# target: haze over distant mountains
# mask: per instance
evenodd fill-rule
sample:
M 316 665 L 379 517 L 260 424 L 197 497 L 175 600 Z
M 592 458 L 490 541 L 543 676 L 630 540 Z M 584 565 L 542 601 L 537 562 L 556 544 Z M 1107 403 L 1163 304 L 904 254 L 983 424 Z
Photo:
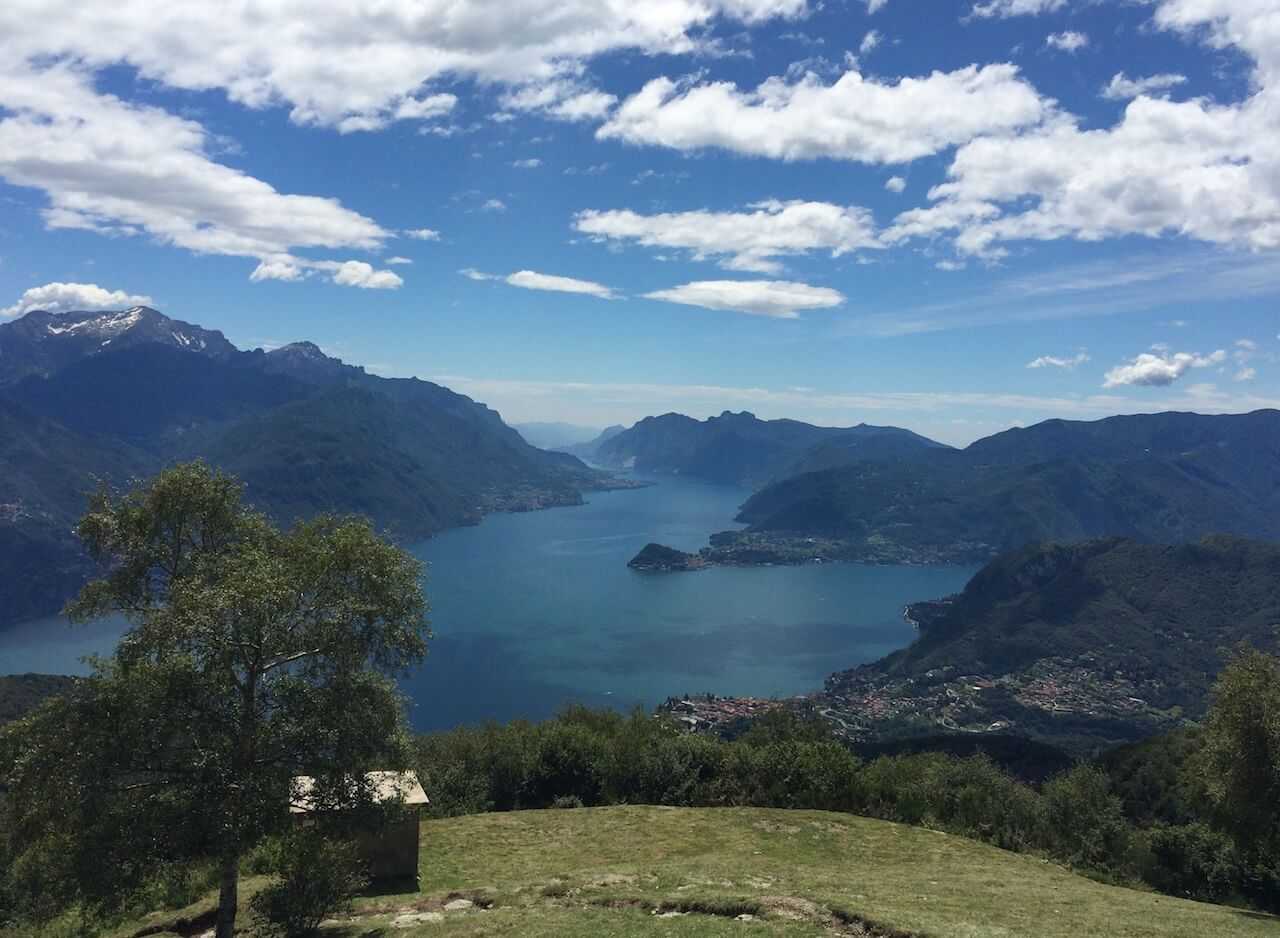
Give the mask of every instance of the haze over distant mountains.
M 753 486 L 818 467 L 865 459 L 894 461 L 914 458 L 924 451 L 949 448 L 902 428 L 863 425 L 847 428 L 820 427 L 793 420 L 762 420 L 747 412 L 726 412 L 703 421 L 673 413 L 643 419 L 625 431 L 609 433 L 594 443 L 587 456 L 600 465 L 654 473 L 679 473 L 718 483 Z
M 0 624 L 53 612 L 87 574 L 86 561 L 70 531 L 97 477 L 119 486 L 175 460 L 199 457 L 244 479 L 249 500 L 283 522 L 325 511 L 367 514 L 379 527 L 404 537 L 424 536 L 447 526 L 476 522 L 486 511 L 579 503 L 581 488 L 604 484 L 600 475 L 571 456 L 533 448 L 486 406 L 427 381 L 376 378 L 303 342 L 268 351 L 239 351 L 222 334 L 170 318 L 146 306 L 111 312 L 33 313 L 0 326 Z

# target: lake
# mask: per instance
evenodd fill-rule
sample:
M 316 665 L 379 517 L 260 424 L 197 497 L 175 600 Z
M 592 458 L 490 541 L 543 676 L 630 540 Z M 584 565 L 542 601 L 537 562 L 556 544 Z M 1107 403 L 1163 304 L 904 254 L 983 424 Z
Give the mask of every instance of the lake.
M 942 596 L 960 590 L 977 568 L 832 564 L 795 567 L 715 568 L 689 573 L 639 574 L 625 565 L 650 540 L 691 551 L 705 545 L 710 533 L 735 527 L 732 518 L 749 491 L 665 476 L 648 488 L 588 494 L 585 506 L 490 516 L 479 526 L 448 531 L 412 548 L 428 565 L 427 585 L 434 636 L 426 664 L 406 681 L 414 727 L 425 731 L 489 719 L 544 718 L 572 700 L 595 706 L 653 706 L 672 694 L 705 693 L 786 696 L 817 689 L 830 672 L 878 658 L 909 643 L 915 634 L 900 616 L 907 602 Z M 85 654 L 109 652 L 122 627 L 116 622 L 75 628 L 55 619 L 23 624 L 0 633 L 0 674 L 28 671 L 84 673 L 77 660 Z

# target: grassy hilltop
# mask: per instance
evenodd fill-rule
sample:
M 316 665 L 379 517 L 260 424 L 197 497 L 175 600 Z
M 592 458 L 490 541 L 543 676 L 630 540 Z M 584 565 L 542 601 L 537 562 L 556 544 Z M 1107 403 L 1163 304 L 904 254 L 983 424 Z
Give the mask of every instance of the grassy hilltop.
M 930 830 L 828 812 L 741 808 L 713 809 L 613 807 L 497 813 L 423 822 L 422 891 L 358 899 L 353 915 L 329 922 L 321 932 L 331 938 L 382 933 L 406 937 L 446 935 L 579 936 L 929 936 L 1072 938 L 1103 935 L 1120 938 L 1277 935 L 1280 918 L 1101 884 L 1034 857 L 1016 854 Z M 212 906 L 212 898 L 181 913 L 188 921 L 176 926 L 175 913 L 157 914 L 119 930 L 121 938 L 145 928 L 198 933 L 200 922 L 190 920 Z

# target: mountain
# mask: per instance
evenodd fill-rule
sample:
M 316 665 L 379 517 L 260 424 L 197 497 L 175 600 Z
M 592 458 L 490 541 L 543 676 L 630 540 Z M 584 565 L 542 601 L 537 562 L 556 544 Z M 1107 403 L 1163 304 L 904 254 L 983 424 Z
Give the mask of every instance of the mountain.
M 51 313 L 43 311 L 33 311 L 12 322 L 0 325 L 0 386 L 13 383 L 29 375 L 48 375 L 84 358 L 139 345 L 154 344 L 195 351 L 211 358 L 230 358 L 239 352 L 221 333 L 168 317 L 151 308 L 139 306 L 120 311 Z
M 901 462 L 866 461 L 792 476 L 765 487 L 745 503 L 739 517 L 754 535 L 840 538 L 850 556 L 883 554 L 887 548 L 936 560 L 972 561 L 1043 540 L 1072 541 L 1101 536 L 1123 536 L 1156 543 L 1174 543 L 1220 532 L 1272 539 L 1280 533 L 1280 411 L 1265 410 L 1243 415 L 1160 414 L 1109 418 L 1092 422 L 1051 421 L 981 439 L 962 451 L 932 450 Z
M 1000 556 L 977 573 L 958 596 L 908 607 L 908 615 L 920 626 L 920 636 L 912 645 L 877 662 L 830 676 L 820 702 L 854 736 L 877 736 L 957 730 L 968 732 L 1017 732 L 1083 748 L 1142 738 L 1203 716 L 1214 677 L 1233 648 L 1242 641 L 1273 652 L 1280 649 L 1280 545 L 1218 535 L 1193 544 L 1161 545 L 1111 538 L 1070 545 L 1038 545 Z
M 529 422 L 511 425 L 528 443 L 542 449 L 566 451 L 568 447 L 588 443 L 600 436 L 599 428 L 586 427 L 562 422 Z
M 819 427 L 793 420 L 762 420 L 747 412 L 726 412 L 703 421 L 672 413 L 642 420 L 629 429 L 600 442 L 595 457 L 600 465 L 657 473 L 678 473 L 726 484 L 758 485 L 790 472 L 796 466 L 804 467 L 809 459 L 833 463 L 864 460 L 910 458 L 923 451 L 947 448 L 904 429 L 861 425 L 850 428 Z M 826 447 L 819 453 L 812 452 L 818 447 Z
M 627 428 L 621 425 L 613 425 L 606 428 L 592 439 L 585 442 L 575 444 L 565 447 L 563 450 L 585 461 L 595 464 L 601 447 L 611 439 L 626 431 Z
M 329 356 L 307 341 L 268 351 L 239 351 L 219 334 L 141 307 L 117 312 L 51 314 L 38 311 L 0 327 L 0 625 L 54 612 L 92 571 L 71 530 L 98 478 L 119 488 L 176 460 L 201 458 L 244 479 L 247 499 L 284 524 L 322 511 L 365 513 L 382 529 L 406 539 L 427 536 L 442 528 L 476 522 L 487 512 L 580 503 L 582 489 L 609 486 L 608 479 L 568 454 L 546 452 L 529 445 L 490 408 L 436 384 L 414 379 L 385 379 Z

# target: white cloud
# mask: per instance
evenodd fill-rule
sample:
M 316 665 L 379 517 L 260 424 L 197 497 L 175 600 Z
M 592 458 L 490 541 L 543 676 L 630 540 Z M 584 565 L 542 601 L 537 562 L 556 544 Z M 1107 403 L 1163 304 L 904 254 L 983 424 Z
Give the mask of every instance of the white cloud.
M 388 258 L 384 261 L 387 265 L 392 266 L 410 265 L 413 263 L 412 259 L 401 256 L 393 256 Z
M 480 205 L 480 211 L 501 213 L 507 211 L 507 206 L 502 200 L 495 198 L 490 198 Z
M 971 12 L 972 16 L 982 18 L 1004 18 L 1027 15 L 1037 15 L 1058 10 L 1066 5 L 1066 0 L 989 0 L 989 2 L 976 4 Z
M 664 146 L 683 151 L 718 148 L 749 155 L 788 160 L 829 158 L 872 163 L 899 163 L 927 156 L 986 134 L 1012 131 L 1038 124 L 1052 107 L 1009 64 L 995 64 L 882 82 L 849 70 L 831 85 L 811 73 L 794 82 L 774 76 L 750 92 L 728 82 L 679 84 L 664 76 L 650 81 L 637 93 L 625 100 L 597 132 L 598 138 Z
M 1103 387 L 1110 388 L 1130 385 L 1145 386 L 1167 386 L 1176 381 L 1192 369 L 1221 364 L 1226 360 L 1226 350 L 1218 350 L 1205 356 L 1185 352 L 1171 353 L 1163 348 L 1152 352 L 1140 354 L 1130 361 L 1109 370 L 1105 375 Z
M 403 285 L 403 279 L 390 270 L 375 270 L 370 264 L 359 261 L 347 261 L 339 264 L 334 271 L 332 277 L 333 282 L 341 285 L 352 286 L 368 289 L 395 289 Z
M 530 169 L 537 168 L 542 165 L 542 160 L 536 157 L 517 160 L 512 163 L 513 168 Z
M 865 56 L 879 46 L 883 39 L 883 35 L 877 30 L 873 29 L 865 34 L 859 46 L 859 53 Z
M 90 230 L 113 235 L 149 235 L 156 241 L 196 252 L 263 259 L 286 254 L 297 248 L 376 249 L 390 234 L 371 219 L 345 208 L 334 199 L 281 193 L 263 181 L 215 161 L 208 155 L 209 136 L 200 124 L 151 107 L 128 103 L 93 89 L 89 75 L 66 65 L 53 65 L 35 73 L 0 59 L 0 173 L 10 184 L 42 190 L 50 200 L 42 215 L 49 228 Z
M 1123 71 L 1114 75 L 1102 91 L 1102 97 L 1111 100 L 1128 100 L 1143 95 L 1152 95 L 1167 91 L 1187 81 L 1184 75 L 1169 73 L 1163 73 L 1141 78 L 1129 79 Z
M 1258 371 L 1253 367 L 1245 366 L 1238 369 L 1234 377 L 1235 381 L 1244 382 L 1250 381 L 1256 378 Z
M 944 259 L 937 262 L 934 266 L 938 269 L 947 272 L 957 272 L 966 269 L 967 265 L 964 261 L 959 261 L 951 259 Z
M 643 216 L 629 210 L 579 212 L 574 221 L 575 230 L 598 238 L 616 241 L 631 241 L 647 247 L 688 250 L 698 260 L 719 258 L 722 266 L 735 270 L 774 273 L 783 267 L 776 258 L 827 250 L 835 257 L 861 249 L 879 247 L 871 213 L 862 207 L 816 202 L 770 200 L 748 206 L 749 211 L 735 212 L 694 211 Z
M 560 276 L 549 275 L 523 269 L 504 278 L 507 284 L 525 289 L 560 292 L 589 295 L 604 299 L 616 299 L 613 289 L 595 282 Z
M 322 0 L 245 4 L 198 3 L 171 10 L 158 8 L 152 0 L 83 3 L 79 0 L 8 0 L 0 6 L 0 60 L 18 62 L 64 56 L 93 69 L 122 64 L 135 67 L 144 79 L 189 91 L 221 90 L 236 103 L 252 108 L 285 106 L 293 122 L 352 130 L 374 129 L 394 120 L 427 120 L 452 108 L 451 95 L 424 93 L 424 88 L 449 77 L 516 85 L 578 75 L 585 61 L 608 52 L 629 49 L 648 54 L 686 53 L 704 46 L 704 30 L 720 17 L 748 25 L 804 15 L 807 0 L 631 0 L 625 4 L 589 0 L 507 0 L 461 4 L 452 0 L 387 0 L 377 3 L 330 4 Z
M 420 228 L 416 229 L 408 229 L 403 231 L 402 234 L 407 237 L 412 239 L 424 241 L 436 241 L 440 240 L 441 236 L 440 232 L 427 228 Z
M 522 270 L 506 276 L 484 272 L 473 268 L 464 268 L 458 272 L 469 279 L 480 282 L 493 281 L 500 281 L 512 286 L 526 289 L 589 295 L 604 299 L 618 299 L 617 295 L 610 287 L 591 281 L 544 274 L 529 270 Z
M 1135 234 L 1150 237 L 1180 236 L 1213 243 L 1255 249 L 1280 248 L 1280 149 L 1273 144 L 1280 130 L 1280 21 L 1273 4 L 1228 0 L 1156 0 L 1154 26 L 1206 39 L 1212 46 L 1237 48 L 1254 60 L 1254 86 L 1240 103 L 1222 104 L 1205 97 L 1179 103 L 1142 95 L 1129 102 L 1121 119 L 1111 128 L 1085 129 L 1074 116 L 1058 113 L 1033 129 L 978 138 L 958 148 L 945 182 L 929 192 L 934 205 L 902 213 L 886 235 L 887 240 L 951 234 L 961 252 L 988 257 L 1003 257 L 1007 241 L 1071 238 L 1092 241 Z
M 1069 53 L 1074 53 L 1088 46 L 1089 42 L 1088 36 L 1080 32 L 1070 30 L 1051 34 L 1045 40 L 1046 47 Z
M 800 311 L 831 308 L 842 304 L 846 298 L 836 290 L 788 281 L 759 281 L 722 280 L 692 282 L 673 288 L 645 293 L 646 298 L 716 310 L 722 310 L 783 319 L 797 319 Z
M 888 0 L 866 0 L 869 15 L 875 14 L 887 4 Z
M 904 178 L 900 176 L 892 176 L 884 183 L 884 188 L 889 191 L 895 193 L 900 193 L 904 191 L 906 186 L 906 182 Z
M 55 313 L 71 311 L 119 309 L 137 306 L 149 306 L 154 302 L 150 296 L 129 293 L 122 290 L 109 290 L 96 284 L 67 282 L 53 282 L 40 286 L 27 289 L 12 306 L 0 308 L 0 318 L 19 316 L 34 310 L 42 310 Z
M 1029 369 L 1040 369 L 1048 367 L 1071 370 L 1089 361 L 1091 357 L 1083 350 L 1073 356 L 1066 357 L 1052 356 L 1040 356 L 1025 365 Z
M 295 282 L 306 278 L 310 272 L 297 263 L 293 258 L 285 256 L 262 260 L 250 275 L 250 281 L 257 282 L 275 280 L 289 282 Z

